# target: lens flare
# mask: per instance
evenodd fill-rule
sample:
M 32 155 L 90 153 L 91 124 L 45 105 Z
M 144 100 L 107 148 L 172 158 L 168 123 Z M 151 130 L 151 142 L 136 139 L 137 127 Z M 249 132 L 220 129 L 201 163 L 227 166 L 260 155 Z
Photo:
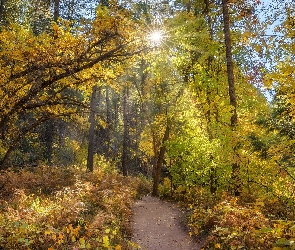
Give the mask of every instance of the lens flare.
M 162 43 L 164 36 L 164 32 L 160 30 L 155 30 L 153 31 L 149 34 L 148 38 L 150 41 L 152 45 L 160 45 Z

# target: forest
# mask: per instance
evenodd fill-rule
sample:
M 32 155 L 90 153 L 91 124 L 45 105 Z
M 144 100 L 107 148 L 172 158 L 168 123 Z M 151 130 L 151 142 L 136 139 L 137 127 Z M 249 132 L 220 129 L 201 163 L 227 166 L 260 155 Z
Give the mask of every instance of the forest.
M 191 237 L 205 237 L 204 249 L 295 249 L 295 3 L 291 0 L 86 0 L 0 0 L 0 249 L 140 249 L 131 239 L 130 218 L 134 201 L 147 194 L 177 202 L 188 211 L 186 223 Z

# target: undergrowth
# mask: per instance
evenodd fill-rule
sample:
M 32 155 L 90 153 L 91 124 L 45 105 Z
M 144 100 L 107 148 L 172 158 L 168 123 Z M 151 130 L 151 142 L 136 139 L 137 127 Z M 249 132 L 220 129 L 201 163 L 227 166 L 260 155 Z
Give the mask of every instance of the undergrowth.
M 46 249 L 50 250 L 57 249 L 70 250 L 87 249 L 129 249 L 133 247 L 130 241 L 131 232 L 129 220 L 131 213 L 131 206 L 135 198 L 141 195 L 140 192 L 146 192 L 148 188 L 141 178 L 124 177 L 115 171 L 109 172 L 97 170 L 93 173 L 88 173 L 76 168 L 69 168 L 47 167 L 43 166 L 32 169 L 22 169 L 17 171 L 9 170 L 1 172 L 0 177 L 0 249 Z
M 173 193 L 173 198 L 179 201 L 189 210 L 188 223 L 190 230 L 190 235 L 202 238 L 205 238 L 203 249 L 255 249 L 272 250 L 295 249 L 295 231 L 294 208 L 284 206 L 277 198 L 272 198 L 268 196 L 263 197 L 244 194 L 239 197 L 233 197 L 225 193 L 213 196 L 208 190 L 202 187 L 183 188 L 182 186 L 178 186 Z M 171 192 L 169 179 L 166 179 L 160 189 L 162 196 L 168 196 Z

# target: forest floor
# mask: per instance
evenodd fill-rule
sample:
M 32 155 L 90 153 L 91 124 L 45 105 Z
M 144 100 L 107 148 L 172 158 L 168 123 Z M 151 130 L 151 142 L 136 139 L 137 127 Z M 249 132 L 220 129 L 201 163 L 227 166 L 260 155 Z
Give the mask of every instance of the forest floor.
M 142 200 L 138 200 L 135 204 L 133 210 L 133 220 L 132 224 L 133 232 L 133 242 L 135 242 L 144 250 L 173 250 L 171 249 L 180 250 L 197 250 L 201 249 L 201 244 L 189 236 L 184 223 L 184 213 L 175 203 L 164 201 L 154 197 L 146 196 Z

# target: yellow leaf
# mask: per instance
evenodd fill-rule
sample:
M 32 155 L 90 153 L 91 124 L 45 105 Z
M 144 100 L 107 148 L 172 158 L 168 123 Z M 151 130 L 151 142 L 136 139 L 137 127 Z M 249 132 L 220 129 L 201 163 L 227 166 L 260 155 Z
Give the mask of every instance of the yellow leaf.
M 83 237 L 79 239 L 79 243 L 84 245 L 85 243 L 85 239 Z
M 45 230 L 44 234 L 47 235 L 51 234 L 51 231 L 47 229 L 48 230 Z
M 254 46 L 255 51 L 258 53 L 259 53 L 263 50 L 262 49 L 261 45 L 257 44 Z
M 110 243 L 109 242 L 109 237 L 108 236 L 104 236 L 103 239 L 103 246 L 105 247 L 109 247 Z
M 221 247 L 222 246 L 218 243 L 216 243 L 215 245 L 215 249 L 216 248 L 220 249 Z
M 117 245 L 115 248 L 115 250 L 121 250 L 122 249 L 121 245 Z
M 261 201 L 257 201 L 255 204 L 255 205 L 260 206 L 264 206 L 265 205 L 264 202 Z

